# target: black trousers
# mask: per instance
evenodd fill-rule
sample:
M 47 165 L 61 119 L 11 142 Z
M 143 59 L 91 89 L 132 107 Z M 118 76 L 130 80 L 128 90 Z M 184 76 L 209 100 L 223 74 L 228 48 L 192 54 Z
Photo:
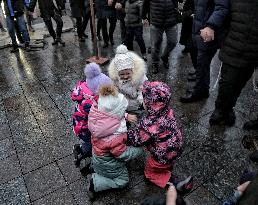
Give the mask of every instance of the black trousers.
M 126 31 L 125 20 L 123 19 L 120 20 L 120 24 L 121 38 L 122 44 L 125 43 L 126 37 Z
M 143 37 L 143 27 L 141 26 L 137 26 L 135 27 L 126 27 L 126 38 L 125 43 L 127 47 L 129 50 L 133 50 L 133 43 L 134 39 L 135 39 L 139 46 L 142 54 L 144 54 L 146 53 L 146 49 L 145 44 Z
M 216 109 L 217 109 L 223 112 L 228 112 L 233 109 L 239 96 L 240 96 L 242 90 L 246 84 L 246 83 L 251 77 L 253 73 L 255 68 L 253 67 L 242 67 L 240 68 L 236 67 L 223 63 L 221 73 L 221 78 L 219 82 L 219 90 L 217 98 L 215 104 Z
M 214 49 L 204 50 L 198 50 L 197 56 L 196 67 L 196 82 L 194 88 L 194 92 L 198 92 L 197 93 L 209 91 L 210 85 L 210 66 L 211 62 L 217 51 L 217 50 L 215 47 Z
M 117 19 L 115 18 L 109 18 L 110 27 L 109 28 L 109 34 L 107 31 L 107 18 L 100 18 L 98 21 L 100 27 L 98 28 L 101 29 L 102 29 L 102 33 L 103 37 L 105 43 L 108 43 L 110 39 L 112 42 L 113 40 L 113 36 L 116 26 Z
M 61 38 L 62 30 L 63 26 L 63 22 L 62 18 L 60 14 L 57 10 L 52 10 L 54 11 L 50 12 L 50 16 L 47 18 L 43 18 L 44 21 L 47 27 L 50 34 L 54 39 L 59 38 Z M 57 26 L 56 31 L 56 33 L 53 27 L 52 21 L 51 20 L 52 17 L 55 21 Z
M 90 21 L 90 23 L 91 35 L 93 39 L 93 28 L 91 20 L 91 15 L 89 12 L 87 13 L 81 17 L 76 18 L 76 24 L 78 37 L 80 38 L 84 36 L 84 33 L 87 27 L 89 19 Z

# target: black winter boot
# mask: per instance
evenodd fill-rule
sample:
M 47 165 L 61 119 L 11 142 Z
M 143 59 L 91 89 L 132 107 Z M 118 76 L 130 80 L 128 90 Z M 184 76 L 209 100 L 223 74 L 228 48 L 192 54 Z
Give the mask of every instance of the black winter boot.
M 211 126 L 214 125 L 222 125 L 233 126 L 235 122 L 235 114 L 233 110 L 232 110 L 228 112 L 224 112 L 220 110 L 216 109 L 215 109 L 210 118 L 209 122 Z
M 248 130 L 258 130 L 258 116 L 257 119 L 253 120 L 251 120 L 245 123 L 243 127 L 243 129 Z
M 200 101 L 204 99 L 207 99 L 209 96 L 209 90 L 206 90 L 202 91 L 196 91 L 188 92 L 190 91 L 186 92 L 186 94 L 182 97 L 180 98 L 180 102 L 185 103 L 191 103 Z

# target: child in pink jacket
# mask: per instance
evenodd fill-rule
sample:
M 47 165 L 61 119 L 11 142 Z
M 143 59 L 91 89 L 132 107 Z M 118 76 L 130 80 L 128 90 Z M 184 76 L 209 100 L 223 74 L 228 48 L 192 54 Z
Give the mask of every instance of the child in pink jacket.
M 107 189 L 122 188 L 128 184 L 129 180 L 128 171 L 125 162 L 139 156 L 142 152 L 142 148 L 131 147 L 126 145 L 127 139 L 127 133 L 126 120 L 127 116 L 125 112 L 129 103 L 123 94 L 119 94 L 115 86 L 101 86 L 99 93 L 98 105 L 93 105 L 90 111 L 88 125 L 92 135 L 92 144 L 93 148 L 92 155 L 92 165 L 95 172 L 89 180 L 89 185 L 88 190 L 90 199 L 94 200 L 96 192 L 102 191 Z
M 88 117 L 90 109 L 94 101 L 98 101 L 98 90 L 99 86 L 107 84 L 111 84 L 112 81 L 109 77 L 102 73 L 100 67 L 95 63 L 91 63 L 85 66 L 84 72 L 86 77 L 86 81 L 78 81 L 76 85 L 71 94 L 71 99 L 77 103 L 75 110 L 72 116 L 73 120 L 73 130 L 74 134 L 84 141 L 81 145 L 77 144 L 74 146 L 74 150 L 75 164 L 78 168 L 82 159 L 86 157 L 91 157 L 92 148 L 91 141 L 91 134 L 88 128 Z
M 171 172 L 176 160 L 180 155 L 182 151 L 183 139 L 181 132 L 178 127 L 175 119 L 173 111 L 169 106 L 171 95 L 170 88 L 164 82 L 150 82 L 146 81 L 143 85 L 143 91 L 142 89 L 144 107 L 147 114 L 138 123 L 137 127 L 128 131 L 128 139 L 131 144 L 135 146 L 144 146 L 150 151 L 151 155 L 147 160 L 144 173 L 146 178 L 158 186 L 163 188 L 170 184 L 177 184 Z M 192 177 L 190 177 L 178 184 L 177 188 L 182 190 L 182 188 L 191 189 L 192 187 Z

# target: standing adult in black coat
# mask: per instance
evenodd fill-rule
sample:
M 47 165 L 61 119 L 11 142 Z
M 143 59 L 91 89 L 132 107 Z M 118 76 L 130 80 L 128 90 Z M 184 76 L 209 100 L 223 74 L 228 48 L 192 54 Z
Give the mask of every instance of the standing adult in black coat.
M 54 41 L 52 44 L 52 45 L 56 45 L 59 43 L 65 46 L 65 44 L 62 40 L 61 37 L 63 25 L 63 23 L 61 15 L 61 11 L 65 9 L 65 4 L 64 0 L 38 0 L 41 16 L 43 19 L 46 25 L 51 36 L 53 37 Z M 37 0 L 31 0 L 29 8 L 29 11 L 34 11 L 37 1 Z M 56 31 L 55 33 L 51 19 L 52 17 L 55 21 L 57 25 Z
M 116 16 L 116 12 L 115 5 L 116 1 L 114 0 L 97 0 L 95 1 L 96 9 L 96 16 L 98 19 L 100 26 L 102 30 L 103 40 L 104 40 L 104 44 L 103 48 L 109 47 L 108 46 L 110 40 L 111 45 L 114 45 L 114 41 L 113 36 L 115 29 L 117 20 Z M 109 19 L 110 26 L 109 29 L 109 34 L 107 31 L 107 19 Z
M 229 0 L 195 0 L 195 9 L 193 25 L 193 41 L 194 45 L 197 49 L 196 81 L 193 90 L 187 91 L 185 96 L 181 97 L 180 101 L 183 103 L 189 103 L 201 100 L 209 97 L 210 73 L 210 66 L 211 62 L 222 42 L 224 35 L 224 28 L 225 22 L 227 18 L 229 7 Z
M 70 5 L 72 13 L 72 15 L 76 20 L 76 24 L 78 37 L 80 42 L 85 42 L 85 37 L 88 38 L 88 36 L 84 33 L 86 29 L 89 20 L 92 20 L 91 19 L 91 15 L 89 1 L 87 0 L 70 0 Z M 90 21 L 90 25 L 92 38 L 93 40 L 93 33 L 92 22 Z
M 258 65 L 258 0 L 231 0 L 230 13 L 231 20 L 229 30 L 224 43 L 220 51 L 219 57 L 223 63 L 222 67 L 221 76 L 219 83 L 219 90 L 217 99 L 215 105 L 215 110 L 211 116 L 210 121 L 210 125 L 216 124 L 233 125 L 235 121 L 235 115 L 233 109 L 240 94 L 247 81 L 250 79 L 255 69 Z M 244 128 L 249 129 L 258 129 L 258 119 L 245 125 Z

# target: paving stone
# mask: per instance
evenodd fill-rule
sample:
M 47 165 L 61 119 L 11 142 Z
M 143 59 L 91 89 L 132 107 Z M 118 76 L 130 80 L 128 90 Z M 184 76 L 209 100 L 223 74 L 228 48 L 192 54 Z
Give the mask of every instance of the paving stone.
M 76 203 L 71 194 L 69 189 L 67 188 L 63 188 L 61 189 L 56 191 L 32 203 L 34 205 L 50 205 L 48 204 L 55 205 L 62 205 L 60 204 L 67 205 L 76 205 Z
M 222 202 L 218 200 L 215 196 L 206 189 L 205 188 L 201 186 L 197 190 L 186 197 L 186 201 L 187 200 L 189 201 L 191 205 L 217 205 L 222 204 Z
M 14 143 L 15 147 L 18 152 L 22 152 L 27 149 L 33 147 L 37 146 L 43 143 L 46 143 L 46 141 L 40 129 L 38 128 L 33 128 L 35 129 L 28 130 L 24 132 L 18 132 L 13 134 Z
M 64 158 L 57 161 L 57 163 L 61 171 L 64 176 L 65 179 L 69 184 L 75 181 L 79 180 L 83 180 L 82 177 L 82 176 L 78 168 L 75 167 L 74 162 L 74 156 L 72 155 L 69 156 Z
M 57 138 L 66 135 L 68 133 L 70 133 L 70 128 L 67 126 L 69 126 L 66 122 L 65 120 L 59 120 L 61 121 L 57 121 L 42 125 L 41 124 L 41 129 L 43 133 L 46 138 Z
M 214 178 L 206 182 L 205 182 L 203 186 L 216 196 L 219 199 L 223 201 L 225 201 L 234 195 L 234 190 L 236 190 L 237 185 L 238 187 L 239 178 L 235 175 L 233 170 L 231 170 L 231 167 L 226 167 L 217 173 Z
M 7 139 L 0 140 L 0 160 L 7 157 L 12 155 L 16 153 L 14 147 L 12 139 L 8 138 L 10 139 L 7 138 Z
M 19 152 L 18 155 L 23 173 L 27 173 L 38 168 L 48 164 L 54 161 L 54 151 L 53 147 L 47 144 L 41 144 L 40 146 L 32 147 L 31 147 L 27 149 L 22 152 Z
M 53 122 L 57 121 L 62 120 L 64 119 L 62 114 L 58 109 L 54 108 L 50 109 L 43 111 L 35 113 L 35 118 L 36 118 L 38 123 L 41 125 L 47 124 Z
M 22 177 L 19 177 L 19 178 L 12 180 L 7 183 L 0 185 L 0 204 L 5 205 L 17 204 L 22 205 L 30 205 L 30 201 L 29 194 L 28 194 L 26 186 Z
M 6 123 L 4 124 L 0 124 L 0 140 L 7 139 L 5 138 L 10 138 L 11 134 L 11 132 L 8 124 Z
M 8 121 L 6 115 L 6 114 L 4 110 L 0 110 L 0 124 L 8 123 L 6 122 Z
M 91 203 L 88 197 L 87 186 L 86 179 L 84 180 L 80 180 L 76 181 L 69 185 L 69 188 L 78 205 L 87 205 L 91 204 Z
M 0 184 L 5 183 L 15 178 L 19 178 L 17 177 L 21 176 L 21 170 L 18 159 L 16 155 L 12 155 L 12 156 L 5 158 L 1 160 L 0 161 Z
M 59 169 L 56 165 L 57 164 L 53 163 L 49 165 L 36 170 L 25 175 L 24 178 L 30 197 L 32 201 L 34 201 L 59 189 L 62 187 L 65 187 L 66 184 L 64 179 Z

